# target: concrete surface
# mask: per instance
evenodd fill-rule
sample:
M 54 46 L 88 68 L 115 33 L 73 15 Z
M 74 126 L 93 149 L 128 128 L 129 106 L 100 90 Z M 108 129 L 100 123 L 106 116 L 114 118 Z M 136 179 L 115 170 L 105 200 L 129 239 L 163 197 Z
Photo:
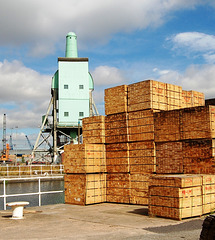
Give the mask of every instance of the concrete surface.
M 128 239 L 137 240 L 141 239 L 148 240 L 174 240 L 184 239 L 189 240 L 198 240 L 201 232 L 203 220 L 204 220 L 206 216 L 179 221 L 148 216 L 148 209 L 144 206 L 119 204 L 104 203 L 87 206 L 81 206 L 64 204 L 48 205 L 40 207 L 27 207 L 24 211 L 24 219 L 18 220 L 11 220 L 12 210 L 0 211 L 0 239 L 81 239 L 99 240 L 108 239 L 114 240 L 121 239 Z

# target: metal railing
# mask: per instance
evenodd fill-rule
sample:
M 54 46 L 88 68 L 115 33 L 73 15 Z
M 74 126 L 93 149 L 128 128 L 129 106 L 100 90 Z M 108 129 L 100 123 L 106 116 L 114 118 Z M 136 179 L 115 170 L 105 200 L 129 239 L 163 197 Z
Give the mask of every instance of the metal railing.
M 41 191 L 41 180 L 61 180 L 62 178 L 62 181 L 64 177 L 63 175 L 61 176 L 43 177 L 42 176 L 32 177 L 26 177 L 22 178 L 21 179 L 26 181 L 27 180 L 31 181 L 34 180 L 38 181 L 38 192 L 33 192 L 14 194 L 7 194 L 6 185 L 7 183 L 8 185 L 10 181 L 20 181 L 20 179 L 20 178 L 4 178 L 0 179 L 0 182 L 3 182 L 3 195 L 0 195 L 0 198 L 3 198 L 4 204 L 4 210 L 6 210 L 7 199 L 8 197 L 12 197 L 27 196 L 38 195 L 38 206 L 41 206 L 42 203 L 41 198 L 43 194 L 64 193 L 64 190 L 48 191 Z
M 46 175 L 44 176 L 51 175 L 62 175 L 64 170 L 64 167 L 61 163 L 60 165 L 25 165 L 11 166 L 13 165 L 0 166 L 0 177 L 9 177 L 15 176 L 15 177 L 19 176 L 20 177 L 30 175 L 28 176 L 42 175 Z

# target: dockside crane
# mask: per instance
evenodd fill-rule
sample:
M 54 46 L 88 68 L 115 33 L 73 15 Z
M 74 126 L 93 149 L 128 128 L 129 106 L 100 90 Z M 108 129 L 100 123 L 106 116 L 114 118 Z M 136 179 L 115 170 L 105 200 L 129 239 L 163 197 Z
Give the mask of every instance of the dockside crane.
M 9 159 L 9 152 L 10 148 L 9 144 L 6 143 L 7 139 L 6 141 L 6 114 L 4 114 L 3 119 L 3 140 L 2 138 L 3 145 L 3 149 L 1 157 L 1 161 L 4 162 L 8 161 Z
M 34 147 L 31 143 L 27 135 L 25 135 L 26 138 L 30 148 L 32 151 L 34 148 Z

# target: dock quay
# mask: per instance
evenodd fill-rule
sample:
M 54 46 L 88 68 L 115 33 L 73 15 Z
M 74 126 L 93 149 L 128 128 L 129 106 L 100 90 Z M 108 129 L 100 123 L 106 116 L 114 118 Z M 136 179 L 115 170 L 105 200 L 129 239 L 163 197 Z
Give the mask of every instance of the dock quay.
M 205 217 L 200 217 L 184 220 L 183 223 L 175 220 L 148 216 L 148 210 L 146 206 L 108 203 L 103 203 L 101 204 L 97 204 L 85 206 L 62 204 L 49 205 L 38 207 L 26 207 L 24 210 L 24 219 L 20 220 L 12 220 L 11 218 L 12 210 L 0 211 L 0 224 L 1 234 L 0 239 L 82 239 L 98 240 L 109 239 L 113 240 L 122 239 L 130 239 L 135 240 L 139 239 L 150 240 L 171 240 L 169 239 L 179 240 L 183 239 L 190 240 L 194 240 L 199 239 L 203 222 Z

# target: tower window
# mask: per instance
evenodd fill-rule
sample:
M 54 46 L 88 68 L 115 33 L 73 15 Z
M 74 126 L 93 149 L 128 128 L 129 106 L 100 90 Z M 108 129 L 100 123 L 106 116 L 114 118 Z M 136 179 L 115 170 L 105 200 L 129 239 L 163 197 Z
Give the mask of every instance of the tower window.
M 69 112 L 64 112 L 64 117 L 68 117 L 69 116 Z
M 66 83 L 64 86 L 64 89 L 68 89 L 69 87 Z
M 83 117 L 84 116 L 84 112 L 79 112 L 79 117 Z
M 79 89 L 84 89 L 84 85 L 79 85 Z

